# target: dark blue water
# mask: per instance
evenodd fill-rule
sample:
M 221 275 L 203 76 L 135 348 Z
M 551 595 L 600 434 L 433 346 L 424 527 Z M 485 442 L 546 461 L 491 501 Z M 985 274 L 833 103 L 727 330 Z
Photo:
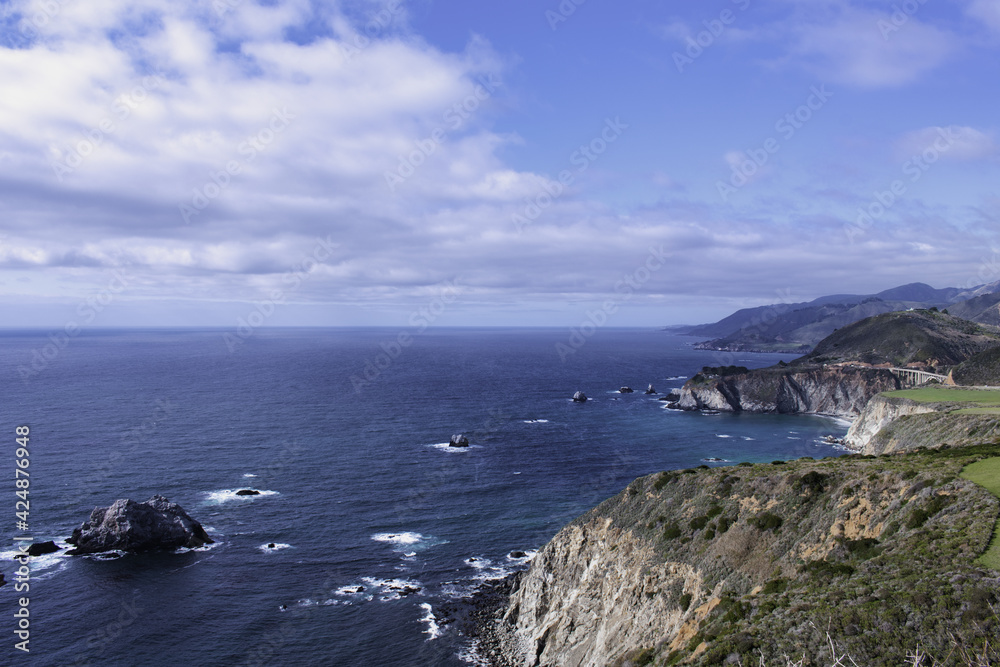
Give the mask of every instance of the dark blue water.
M 690 349 L 690 339 L 650 330 L 602 330 L 563 362 L 555 348 L 569 336 L 566 330 L 429 330 L 398 350 L 390 344 L 396 330 L 261 330 L 230 352 L 221 331 L 85 332 L 22 380 L 49 332 L 0 334 L 0 438 L 6 438 L 0 469 L 9 487 L 0 506 L 8 546 L 20 532 L 14 530 L 14 429 L 22 423 L 31 427 L 31 531 L 37 540 L 63 540 L 97 507 L 126 496 L 141 502 L 157 492 L 178 503 L 207 527 L 218 543 L 204 550 L 103 560 L 56 555 L 35 559 L 30 585 L 31 654 L 14 656 L 13 585 L 0 589 L 0 663 L 15 657 L 24 664 L 195 665 L 460 665 L 469 648 L 452 625 L 435 626 L 430 613 L 484 581 L 525 565 L 511 550 L 536 551 L 569 521 L 645 473 L 700 464 L 708 456 L 739 462 L 837 454 L 817 438 L 845 431 L 842 425 L 823 418 L 680 413 L 641 393 L 650 382 L 660 391 L 678 387 L 703 365 L 718 365 L 717 355 Z M 473 447 L 458 452 L 442 446 L 454 432 L 467 434 Z M 777 355 L 748 355 L 735 361 L 751 367 L 774 364 Z M 7 546 L 2 571 L 10 581 L 15 568 Z M 595 400 L 582 405 L 568 400 L 579 389 Z M 236 497 L 240 488 L 260 489 L 260 497 Z M 613 393 L 621 385 L 633 386 L 635 395 Z

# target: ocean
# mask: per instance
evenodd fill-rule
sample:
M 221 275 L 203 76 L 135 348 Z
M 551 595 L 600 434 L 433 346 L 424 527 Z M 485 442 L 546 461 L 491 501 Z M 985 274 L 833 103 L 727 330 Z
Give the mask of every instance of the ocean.
M 741 462 L 839 455 L 841 451 L 819 441 L 825 434 L 844 435 L 846 424 L 822 417 L 682 413 L 643 393 L 650 382 L 661 394 L 678 387 L 703 366 L 731 362 L 756 368 L 789 356 L 739 353 L 734 360 L 691 348 L 692 339 L 656 330 L 605 329 L 571 346 L 567 329 L 428 329 L 401 340 L 393 329 L 261 329 L 242 339 L 222 330 L 85 331 L 57 346 L 45 332 L 0 332 L 0 432 L 8 441 L 0 467 L 7 481 L 2 570 L 9 583 L 0 588 L 0 663 L 35 665 L 475 665 L 474 648 L 440 612 L 480 584 L 523 567 L 562 526 L 640 476 L 667 469 Z M 200 549 L 105 558 L 53 554 L 32 559 L 29 594 L 14 592 L 15 503 L 15 427 L 30 426 L 30 535 L 62 544 L 95 508 L 125 497 L 141 502 L 158 493 L 179 504 L 205 526 L 216 543 Z M 30 654 L 15 650 L 17 599 L 30 594 Z M 469 449 L 448 448 L 446 442 L 460 432 L 470 439 Z M 579 389 L 593 400 L 580 405 L 570 400 Z M 239 489 L 258 489 L 260 496 L 236 496 Z

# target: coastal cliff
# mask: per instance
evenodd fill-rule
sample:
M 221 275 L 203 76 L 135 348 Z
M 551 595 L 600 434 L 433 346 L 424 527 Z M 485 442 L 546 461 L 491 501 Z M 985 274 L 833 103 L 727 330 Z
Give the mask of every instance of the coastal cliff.
M 899 389 L 899 379 L 887 369 L 842 367 L 793 367 L 775 367 L 722 376 L 696 375 L 681 388 L 677 408 L 688 410 L 711 409 L 723 411 L 785 414 L 804 413 L 824 414 L 853 419 L 859 415 L 869 400 L 880 392 Z
M 962 665 L 956 646 L 983 646 L 999 629 L 989 605 L 997 602 L 998 575 L 974 563 L 989 543 L 1000 504 L 987 490 L 957 476 L 965 463 L 1000 454 L 1000 445 L 912 453 L 875 459 L 853 456 L 827 460 L 660 473 L 637 479 L 624 490 L 567 526 L 538 554 L 527 573 L 517 581 L 497 624 L 505 629 L 502 650 L 490 650 L 495 665 L 712 665 L 732 662 L 785 664 L 784 655 L 805 656 L 824 665 L 830 662 L 830 638 L 859 664 L 904 664 L 906 652 L 917 647 L 938 657 L 940 665 Z
M 936 412 L 936 407 L 903 398 L 891 398 L 883 396 L 874 396 L 851 426 L 844 438 L 844 444 L 852 450 L 865 454 L 879 454 L 900 449 L 907 449 L 907 447 L 893 447 L 889 449 L 874 446 L 873 441 L 879 432 L 894 421 L 904 416 Z

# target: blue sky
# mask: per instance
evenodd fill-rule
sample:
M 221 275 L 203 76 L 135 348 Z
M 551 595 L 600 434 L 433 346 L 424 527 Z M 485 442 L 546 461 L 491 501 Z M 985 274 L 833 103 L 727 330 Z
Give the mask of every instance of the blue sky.
M 318 2 L 293 1 L 35 0 L 0 3 L 0 202 L 0 309 L 3 326 L 232 325 L 253 312 L 266 325 L 404 325 L 416 319 L 438 325 L 576 325 L 600 309 L 616 327 L 715 320 L 741 307 L 841 293 L 870 293 L 917 280 L 942 288 L 1000 280 L 998 221 L 1000 0 L 910 0 L 903 2 L 764 0 L 473 3 L 454 0 Z

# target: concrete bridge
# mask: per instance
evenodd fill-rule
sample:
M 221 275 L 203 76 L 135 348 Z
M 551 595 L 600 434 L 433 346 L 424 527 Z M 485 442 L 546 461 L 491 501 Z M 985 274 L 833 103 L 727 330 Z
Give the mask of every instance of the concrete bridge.
M 954 381 L 950 379 L 950 376 L 932 373 L 913 369 L 903 368 L 890 368 L 889 370 L 900 378 L 902 384 L 909 386 L 917 386 L 931 380 L 936 380 L 943 384 L 954 384 Z

